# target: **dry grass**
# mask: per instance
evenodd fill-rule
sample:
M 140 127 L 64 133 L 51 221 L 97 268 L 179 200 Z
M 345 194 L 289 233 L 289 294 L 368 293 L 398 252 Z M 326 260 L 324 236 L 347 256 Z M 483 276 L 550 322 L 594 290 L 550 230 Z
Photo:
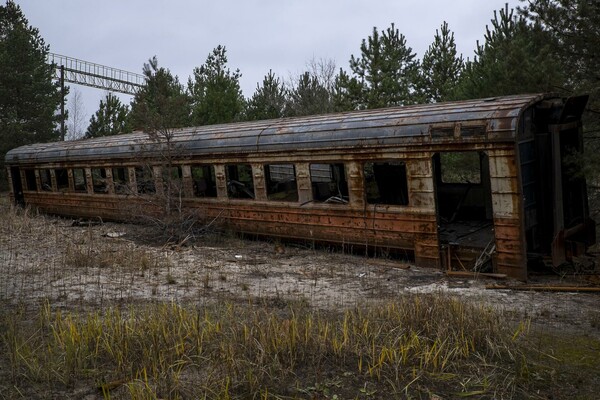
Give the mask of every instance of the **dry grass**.
M 35 322 L 25 322 L 17 315 L 3 315 L 1 322 L 3 328 L 2 344 L 10 377 L 11 395 L 32 396 L 44 390 L 65 391 L 82 386 L 110 395 L 138 398 L 322 398 L 399 397 L 422 398 L 437 392 L 462 396 L 481 394 L 498 398 L 517 393 L 523 355 L 518 345 L 524 327 L 508 328 L 498 313 L 485 308 L 466 305 L 459 300 L 438 295 L 404 296 L 395 302 L 368 309 L 354 309 L 339 313 L 317 312 L 299 303 L 284 309 L 230 303 L 217 306 L 201 307 L 161 304 L 110 309 L 77 315 L 44 306 L 35 317 Z
M 115 224 L 104 227 L 71 227 L 69 222 L 0 204 L 0 342 L 0 398 L 227 399 L 278 399 L 301 398 L 321 399 L 456 398 L 560 398 L 567 393 L 573 398 L 588 398 L 598 380 L 597 360 L 588 353 L 600 354 L 600 341 L 590 337 L 577 337 L 552 330 L 530 332 L 528 318 L 513 309 L 504 311 L 487 303 L 441 293 L 410 294 L 399 277 L 412 272 L 412 278 L 425 286 L 437 284 L 434 272 L 424 281 L 424 273 L 366 264 L 350 257 L 308 251 L 298 254 L 299 264 L 292 265 L 295 256 L 278 248 L 272 255 L 243 250 L 244 242 L 236 241 L 234 250 L 224 252 L 215 238 L 197 252 L 202 256 L 188 260 L 190 252 L 143 245 L 128 238 L 103 238 L 104 233 L 125 228 Z M 301 290 L 283 292 L 269 287 L 290 277 Z M 357 301 L 347 293 L 353 290 L 360 296 Z M 324 302 L 323 295 L 334 296 Z

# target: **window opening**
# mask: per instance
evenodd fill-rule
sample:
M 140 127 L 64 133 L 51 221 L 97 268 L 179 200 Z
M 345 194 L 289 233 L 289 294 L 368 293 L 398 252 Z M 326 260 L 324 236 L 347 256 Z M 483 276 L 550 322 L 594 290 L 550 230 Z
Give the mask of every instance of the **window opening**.
M 51 175 L 51 171 L 48 169 L 41 169 L 40 171 L 39 169 L 40 175 L 40 179 L 41 187 L 43 191 L 53 191 L 52 184 Z
M 55 173 L 57 186 L 58 191 L 67 191 L 69 188 L 68 170 L 66 169 L 55 169 Z
M 126 167 L 112 167 L 112 177 L 114 185 L 114 189 L 116 194 L 128 194 L 129 177 L 128 170 Z
M 135 171 L 137 190 L 138 194 L 152 194 L 156 193 L 156 189 L 153 172 L 151 168 L 147 166 L 142 167 L 135 167 Z
M 436 166 L 438 206 L 440 218 L 444 221 L 451 222 L 465 220 L 486 220 L 491 218 L 491 197 L 489 185 L 489 177 L 486 185 L 482 185 L 481 170 L 483 153 L 472 151 L 470 152 L 445 152 L 436 154 L 434 158 Z
M 478 152 L 470 151 L 472 152 L 445 152 L 440 154 L 441 179 L 443 183 L 481 184 L 481 177 L 480 156 Z
M 449 152 L 435 153 L 432 160 L 435 180 L 436 207 L 438 218 L 438 234 L 444 264 L 450 269 L 457 268 L 478 271 L 490 270 L 495 249 L 495 234 L 493 220 L 491 186 L 489 167 L 489 159 L 484 152 L 472 151 L 468 152 Z
M 94 193 L 104 194 L 108 193 L 108 189 L 106 169 L 104 168 L 92 168 L 91 171 L 92 178 L 93 188 Z
M 217 191 L 214 165 L 193 165 L 191 168 L 191 172 L 193 184 L 194 197 L 217 197 Z
M 365 193 L 368 204 L 403 205 L 408 205 L 408 188 L 405 162 L 395 162 L 375 163 L 369 162 L 364 164 Z
M 255 197 L 252 173 L 252 167 L 248 164 L 237 164 L 235 165 L 226 165 L 226 171 L 227 189 L 229 198 L 238 199 L 254 199 Z
M 179 196 L 182 192 L 183 185 L 182 184 L 182 171 L 181 166 L 174 166 L 170 167 L 164 166 L 161 169 L 162 180 L 164 189 L 166 194 L 175 196 Z
M 87 192 L 87 184 L 85 170 L 82 168 L 75 168 L 73 170 L 74 190 L 77 192 Z
M 271 165 L 265 165 L 264 170 L 266 181 L 267 197 L 270 200 L 294 202 L 298 201 L 298 191 L 295 170 L 295 166 L 292 164 L 275 164 Z
M 25 169 L 25 178 L 26 182 L 27 190 L 33 191 L 37 191 L 37 185 L 35 173 L 35 170 L 31 169 Z
M 310 164 L 310 171 L 313 196 L 313 201 L 317 202 L 336 203 L 348 203 L 349 199 L 348 194 L 348 186 L 345 171 L 344 164 L 340 163 L 335 163 L 331 164 Z

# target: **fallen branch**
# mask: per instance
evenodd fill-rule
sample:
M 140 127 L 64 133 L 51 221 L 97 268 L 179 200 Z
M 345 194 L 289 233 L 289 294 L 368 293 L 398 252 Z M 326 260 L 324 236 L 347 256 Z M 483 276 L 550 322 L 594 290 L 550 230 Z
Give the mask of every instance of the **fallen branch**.
M 600 293 L 600 287 L 596 286 L 550 286 L 528 285 L 486 285 L 486 289 L 506 289 L 510 290 L 533 291 L 560 292 L 579 292 Z
M 480 277 L 498 279 L 506 279 L 508 275 L 500 273 L 485 273 L 465 271 L 457 271 L 449 270 L 445 272 L 449 276 L 455 277 L 470 278 L 478 278 Z

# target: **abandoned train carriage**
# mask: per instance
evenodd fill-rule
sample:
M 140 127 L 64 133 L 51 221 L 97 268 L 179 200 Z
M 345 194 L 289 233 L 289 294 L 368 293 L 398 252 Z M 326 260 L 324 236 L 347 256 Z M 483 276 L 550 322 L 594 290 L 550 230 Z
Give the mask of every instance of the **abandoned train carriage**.
M 487 260 L 496 272 L 526 280 L 528 259 L 536 257 L 558 265 L 582 253 L 595 241 L 593 222 L 589 219 L 585 181 L 571 176 L 563 160 L 568 153 L 582 151 L 581 116 L 587 97 L 564 99 L 551 95 L 521 95 L 513 96 L 266 121 L 186 128 L 175 131 L 169 147 L 141 132 L 112 137 L 25 146 L 9 151 L 6 158 L 13 201 L 33 206 L 45 212 L 73 216 L 125 219 L 130 212 L 129 203 L 146 204 L 147 200 L 161 195 L 167 179 L 181 182 L 183 206 L 200 210 L 206 219 L 218 217 L 232 228 L 249 233 L 406 250 L 418 265 L 448 268 L 480 269 Z M 173 155 L 171 172 L 165 166 L 165 148 Z

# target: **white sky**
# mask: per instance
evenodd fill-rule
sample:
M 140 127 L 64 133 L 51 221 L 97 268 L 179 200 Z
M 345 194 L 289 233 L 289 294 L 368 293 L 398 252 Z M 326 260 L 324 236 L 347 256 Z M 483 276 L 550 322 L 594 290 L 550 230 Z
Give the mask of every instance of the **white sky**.
M 458 51 L 471 59 L 478 40 L 483 41 L 486 26 L 493 17 L 493 12 L 508 3 L 510 8 L 521 4 L 516 0 L 211 0 L 16 0 L 31 25 L 37 28 L 52 52 L 141 74 L 143 63 L 156 54 L 160 66 L 167 68 L 185 84 L 195 67 L 202 65 L 213 48 L 220 44 L 227 47 L 228 65 L 231 70 L 239 69 L 242 75 L 240 83 L 245 97 L 251 97 L 257 85 L 271 68 L 277 76 L 284 79 L 303 71 L 310 59 L 331 59 L 348 71 L 348 61 L 351 55 L 359 56 L 361 41 L 370 35 L 374 26 L 380 31 L 388 28 L 392 22 L 406 38 L 408 44 L 420 59 L 444 20 L 455 34 Z M 82 93 L 86 124 L 106 94 L 103 90 L 70 85 Z M 131 96 L 120 96 L 128 104 Z

